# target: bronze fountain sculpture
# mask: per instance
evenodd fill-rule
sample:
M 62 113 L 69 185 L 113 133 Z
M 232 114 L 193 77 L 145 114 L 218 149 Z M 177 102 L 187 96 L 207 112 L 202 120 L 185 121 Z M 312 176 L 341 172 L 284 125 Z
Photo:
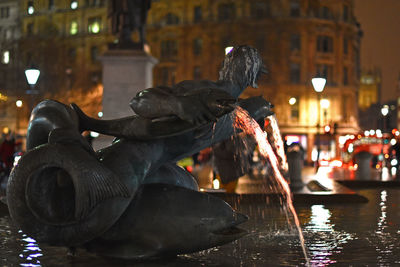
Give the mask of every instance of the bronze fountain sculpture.
M 121 119 L 105 121 L 88 117 L 75 105 L 68 106 L 52 100 L 46 100 L 38 104 L 32 112 L 27 137 L 27 152 L 12 171 L 7 188 L 7 197 L 10 214 L 16 225 L 24 232 L 40 242 L 73 248 L 85 248 L 89 251 L 105 256 L 129 259 L 141 259 L 165 257 L 194 252 L 230 242 L 244 235 L 245 231 L 236 227 L 247 220 L 247 216 L 237 213 L 224 201 L 208 194 L 199 192 L 195 178 L 174 163 L 180 159 L 229 138 L 234 132 L 231 114 L 236 104 L 246 109 L 253 118 L 259 121 L 272 114 L 270 103 L 259 97 L 238 100 L 239 95 L 248 86 L 257 87 L 257 79 L 265 69 L 260 56 L 256 50 L 248 46 L 240 46 L 235 48 L 225 57 L 218 81 L 184 81 L 172 87 L 158 87 L 144 90 L 133 98 L 130 105 L 137 115 Z M 117 137 L 113 144 L 96 152 L 81 134 L 85 129 Z

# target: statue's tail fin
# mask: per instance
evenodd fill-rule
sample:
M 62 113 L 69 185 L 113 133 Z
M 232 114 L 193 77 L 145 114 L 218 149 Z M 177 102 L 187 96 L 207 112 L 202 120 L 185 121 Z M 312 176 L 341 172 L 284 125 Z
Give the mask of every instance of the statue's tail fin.
M 100 163 L 97 158 L 79 145 L 61 142 L 43 145 L 33 149 L 23 156 L 12 172 L 8 183 L 7 194 L 10 214 L 15 223 L 27 234 L 40 241 L 55 245 L 70 246 L 75 246 L 85 243 L 105 231 L 115 223 L 130 202 L 133 193 L 115 174 Z

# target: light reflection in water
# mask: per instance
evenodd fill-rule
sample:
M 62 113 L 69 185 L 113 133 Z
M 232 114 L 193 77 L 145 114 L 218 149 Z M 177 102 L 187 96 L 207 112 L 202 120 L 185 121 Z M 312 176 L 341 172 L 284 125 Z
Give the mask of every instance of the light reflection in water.
M 390 232 L 386 230 L 388 227 L 388 223 L 387 216 L 388 218 L 387 209 L 387 203 L 388 194 L 386 190 L 382 190 L 380 196 L 380 201 L 379 205 L 380 209 L 380 215 L 377 221 L 377 228 L 375 232 L 375 236 L 378 241 L 375 246 L 375 249 L 378 254 L 377 259 L 379 264 L 383 266 L 383 265 L 387 264 L 387 260 L 388 256 L 392 254 L 395 246 L 395 240 Z
M 384 167 L 383 166 L 382 171 L 381 177 L 382 181 L 386 181 L 391 180 L 391 176 L 389 172 L 389 168 L 388 167 Z
M 379 233 L 383 233 L 383 231 L 386 227 L 386 210 L 387 192 L 386 190 L 382 190 L 380 198 L 381 196 L 380 209 L 381 213 L 379 218 L 378 220 L 376 233 L 381 234 Z
M 43 256 L 41 248 L 38 246 L 37 242 L 33 238 L 29 237 L 20 230 L 19 229 L 18 233 L 23 235 L 22 236 L 21 240 L 23 245 L 22 249 L 23 249 L 22 253 L 19 254 L 19 258 L 27 260 L 23 263 L 20 263 L 20 266 L 42 266 L 40 261 L 39 258 Z
M 334 224 L 330 220 L 332 214 L 330 210 L 324 207 L 324 205 L 313 205 L 311 208 L 311 215 L 309 223 L 305 225 L 304 229 L 307 234 L 307 236 L 312 234 L 313 238 L 307 238 L 312 244 L 307 243 L 311 259 L 312 266 L 321 266 L 336 263 L 336 260 L 331 259 L 333 254 L 339 254 L 343 249 L 342 245 L 355 238 L 352 235 L 343 231 L 339 232 L 334 229 Z

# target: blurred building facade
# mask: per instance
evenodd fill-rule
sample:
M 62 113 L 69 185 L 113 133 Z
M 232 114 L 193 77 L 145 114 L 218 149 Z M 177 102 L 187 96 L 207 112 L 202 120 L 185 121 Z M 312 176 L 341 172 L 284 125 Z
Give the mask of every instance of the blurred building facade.
M 358 95 L 359 121 L 360 128 L 363 130 L 378 129 L 382 129 L 382 116 L 381 111 L 382 106 L 380 94 L 381 94 L 381 81 L 382 79 L 380 70 L 376 68 L 370 69 L 362 69 L 360 79 L 360 83 Z
M 250 44 L 259 50 L 269 71 L 268 75 L 259 81 L 259 89 L 248 88 L 245 92 L 245 96 L 263 95 L 274 104 L 282 134 L 288 139 L 300 142 L 306 150 L 309 160 L 315 147 L 318 118 L 321 126 L 329 124 L 336 135 L 325 134 L 319 129 L 325 149 L 334 153 L 332 143 L 339 135 L 358 132 L 357 93 L 359 85 L 359 66 L 360 30 L 353 13 L 353 0 L 282 0 L 278 1 L 256 0 L 153 0 L 148 17 L 147 36 L 152 55 L 160 60 L 154 71 L 154 84 L 170 85 L 186 79 L 217 79 L 220 66 L 226 47 L 243 44 Z M 18 63 L 24 67 L 35 64 L 43 71 L 37 85 L 43 95 L 50 94 L 60 100 L 67 102 L 75 101 L 93 116 L 101 107 L 101 82 L 101 62 L 97 59 L 114 39 L 108 32 L 107 1 L 103 0 L 18 0 L 20 37 Z M 321 98 L 329 100 L 329 108 L 320 108 L 310 79 L 319 73 L 327 78 L 327 84 Z M 93 99 L 81 96 L 92 93 Z
M 353 13 L 353 1 L 341 0 L 337 1 L 297 0 L 265 1 L 258 0 L 246 1 L 242 0 L 230 1 L 223 0 L 211 1 L 160 0 L 153 1 L 148 20 L 148 39 L 153 55 L 161 60 L 155 71 L 155 84 L 171 84 L 186 79 L 217 79 L 218 72 L 226 47 L 243 44 L 248 44 L 258 48 L 270 73 L 259 84 L 259 89 L 247 89 L 245 95 L 263 95 L 275 105 L 275 110 L 282 133 L 288 140 L 300 142 L 307 151 L 308 159 L 310 159 L 315 146 L 318 118 L 321 126 L 330 124 L 333 135 L 324 133 L 320 128 L 323 149 L 330 155 L 338 154 L 337 146 L 333 145 L 338 136 L 358 132 L 357 97 L 360 68 L 359 57 L 361 33 Z M 321 98 L 329 100 L 329 108 L 319 108 L 316 94 L 311 84 L 311 79 L 318 73 L 326 77 L 327 84 Z
M 19 73 L 20 67 L 18 57 L 19 45 L 18 41 L 20 37 L 19 10 L 19 5 L 18 1 L 6 0 L 0 0 L 0 132 L 2 131 L 6 132 L 10 129 L 15 129 L 19 128 L 19 116 L 21 112 L 21 108 L 17 108 L 15 104 L 20 92 L 21 84 L 20 80 L 24 73 Z
M 112 38 L 108 32 L 107 9 L 107 0 L 89 0 L 85 1 L 79 0 L 37 0 L 33 1 L 27 0 L 20 1 L 21 37 L 19 42 L 21 54 L 21 64 L 25 66 L 35 65 L 42 71 L 37 86 L 41 94 L 38 98 L 50 97 L 65 102 L 75 102 L 91 115 L 97 114 L 101 109 L 102 86 L 101 82 L 102 68 L 99 57 L 107 48 L 107 44 Z

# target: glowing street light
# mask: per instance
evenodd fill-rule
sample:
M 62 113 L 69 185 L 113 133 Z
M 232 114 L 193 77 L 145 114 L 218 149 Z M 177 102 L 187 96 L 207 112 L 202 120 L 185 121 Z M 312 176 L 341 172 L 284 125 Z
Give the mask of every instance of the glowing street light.
M 387 129 L 386 130 L 387 126 L 387 121 L 386 123 L 387 118 L 386 116 L 388 115 L 389 111 L 389 106 L 387 105 L 383 105 L 383 107 L 381 109 L 381 113 L 383 116 L 383 131 L 384 133 Z
M 381 107 L 381 112 L 383 116 L 384 116 L 388 115 L 389 111 L 389 109 L 388 105 L 383 105 L 382 109 Z
M 34 88 L 40 75 L 40 70 L 32 66 L 32 67 L 28 68 L 30 69 L 25 70 L 25 75 L 28 83 L 32 89 Z
M 317 94 L 318 102 L 318 119 L 316 127 L 317 150 L 316 167 L 316 171 L 318 171 L 319 164 L 319 160 L 321 148 L 320 139 L 320 123 L 321 117 L 320 113 L 321 99 L 321 94 L 324 89 L 326 83 L 326 79 L 318 76 L 311 79 L 312 84 L 314 89 Z
M 327 99 L 321 99 L 320 102 L 321 108 L 325 109 L 329 108 L 330 104 L 330 101 Z
M 34 95 L 37 95 L 39 92 L 39 90 L 35 89 L 36 84 L 40 75 L 40 70 L 33 66 L 31 66 L 31 67 L 25 70 L 25 75 L 28 83 L 30 87 L 30 90 L 28 90 L 25 92 L 29 95 L 31 95 L 31 97 L 29 105 L 29 110 L 30 112 L 33 108 L 34 102 Z
M 292 105 L 294 105 L 297 101 L 298 100 L 294 97 L 291 97 L 289 100 L 289 104 Z
M 314 90 L 318 93 L 321 93 L 324 89 L 326 83 L 326 79 L 322 77 L 315 77 L 311 79 Z
M 19 132 L 20 124 L 20 110 L 23 105 L 23 101 L 21 100 L 16 100 L 16 102 L 15 103 L 17 108 L 16 113 L 16 130 L 17 134 Z
M 22 100 L 17 100 L 16 103 L 15 103 L 18 108 L 20 108 L 24 105 L 23 104 Z

